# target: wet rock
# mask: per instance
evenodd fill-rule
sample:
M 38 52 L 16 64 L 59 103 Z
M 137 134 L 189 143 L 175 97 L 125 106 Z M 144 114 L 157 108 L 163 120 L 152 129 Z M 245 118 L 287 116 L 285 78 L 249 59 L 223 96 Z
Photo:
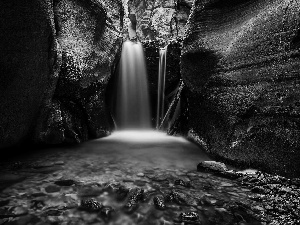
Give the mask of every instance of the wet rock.
M 197 166 L 197 170 L 200 172 L 223 172 L 227 170 L 227 168 L 225 164 L 220 162 L 212 161 L 202 161 L 204 162 L 200 162 Z
M 59 192 L 60 191 L 60 187 L 56 185 L 50 185 L 46 187 L 45 186 L 45 190 L 48 194 L 49 193 Z
M 53 182 L 57 185 L 62 186 L 71 186 L 77 183 L 73 180 L 71 179 L 66 179 L 64 180 L 60 180 Z
M 155 196 L 153 199 L 154 204 L 156 208 L 160 210 L 164 210 L 166 208 L 165 201 L 163 196 Z
M 124 208 L 125 212 L 130 213 L 131 213 L 138 208 L 138 201 L 142 199 L 144 191 L 143 189 L 137 188 L 132 190 L 131 190 L 129 194 L 127 202 L 124 206 Z
M 47 209 L 49 210 L 45 210 L 43 213 L 43 216 L 60 216 L 62 213 L 62 211 L 57 209 Z
M 32 209 L 36 209 L 34 210 L 38 209 L 42 209 L 45 205 L 45 200 L 43 199 L 34 199 L 30 201 L 30 208 Z
M 199 215 L 195 212 L 184 212 L 180 214 L 179 217 L 180 221 L 183 222 L 187 222 L 185 223 L 192 222 L 200 222 L 199 219 Z
M 120 186 L 120 184 L 118 183 L 106 183 L 105 185 L 104 183 L 103 191 L 105 191 L 109 193 L 114 193 L 118 191 Z
M 100 211 L 102 209 L 103 205 L 101 202 L 99 202 L 96 200 L 92 198 L 92 199 L 81 200 L 80 206 L 79 208 L 86 211 L 91 212 Z

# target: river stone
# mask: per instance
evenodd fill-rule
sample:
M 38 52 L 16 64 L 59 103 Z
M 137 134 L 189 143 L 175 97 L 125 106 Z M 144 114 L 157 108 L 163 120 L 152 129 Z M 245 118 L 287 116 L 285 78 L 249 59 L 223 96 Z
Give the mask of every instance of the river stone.
M 223 172 L 227 170 L 227 168 L 225 164 L 220 162 L 212 161 L 202 161 L 204 162 L 200 162 L 197 166 L 197 170 L 201 172 Z
M 186 223 L 191 222 L 199 222 L 199 215 L 195 212 L 184 212 L 179 215 L 181 221 Z
M 93 198 L 89 199 L 81 200 L 80 206 L 79 208 L 83 210 L 91 212 L 100 211 L 102 209 L 103 205 L 101 202 L 99 202 Z
M 48 193 L 52 193 L 61 191 L 60 190 L 60 187 L 56 185 L 47 185 L 49 186 L 45 187 L 45 191 Z
M 54 182 L 56 185 L 61 186 L 71 186 L 76 183 L 74 180 L 70 179 L 66 179 L 64 180 L 58 180 Z
M 160 210 L 164 210 L 166 207 L 164 197 L 160 195 L 161 196 L 156 196 L 153 198 L 153 202 L 156 208 Z

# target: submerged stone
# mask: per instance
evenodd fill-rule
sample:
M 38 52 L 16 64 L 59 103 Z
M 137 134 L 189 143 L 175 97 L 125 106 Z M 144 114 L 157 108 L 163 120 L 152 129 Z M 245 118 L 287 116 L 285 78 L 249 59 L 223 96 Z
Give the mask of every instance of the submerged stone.
M 124 208 L 125 212 L 130 213 L 131 213 L 138 208 L 138 201 L 142 199 L 144 191 L 143 189 L 137 188 L 133 190 L 129 193 L 129 194 L 127 202 L 124 206 Z
M 45 190 L 48 194 L 49 193 L 59 192 L 60 191 L 60 187 L 56 185 L 50 185 L 46 187 L 45 186 Z
M 100 211 L 102 209 L 103 205 L 101 202 L 99 202 L 96 200 L 92 198 L 93 199 L 81 200 L 80 209 L 91 212 L 98 211 Z
M 62 186 L 70 186 L 76 183 L 74 180 L 70 179 L 65 179 L 67 180 L 60 180 L 53 182 L 57 185 Z
M 155 196 L 153 199 L 154 204 L 156 208 L 160 210 L 164 210 L 166 208 L 165 201 L 163 196 Z
M 180 219 L 180 221 L 185 222 L 200 222 L 199 219 L 199 215 L 195 212 L 183 212 L 185 213 L 181 213 L 179 217 Z

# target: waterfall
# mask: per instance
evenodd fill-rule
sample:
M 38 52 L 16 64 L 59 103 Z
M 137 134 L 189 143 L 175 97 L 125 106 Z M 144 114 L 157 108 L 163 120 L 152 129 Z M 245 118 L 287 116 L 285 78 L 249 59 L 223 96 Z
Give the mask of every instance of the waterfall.
M 119 72 L 116 97 L 116 115 L 115 122 L 118 129 L 151 129 L 150 105 L 148 89 L 147 74 L 144 53 L 142 44 L 138 42 L 125 41 L 123 44 L 122 49 Z
M 165 92 L 165 82 L 166 66 L 166 62 L 167 46 L 163 48 L 160 48 L 159 53 L 159 62 L 158 81 L 158 86 L 157 105 L 157 109 L 156 128 L 159 129 L 159 128 L 164 116 L 164 112 Z

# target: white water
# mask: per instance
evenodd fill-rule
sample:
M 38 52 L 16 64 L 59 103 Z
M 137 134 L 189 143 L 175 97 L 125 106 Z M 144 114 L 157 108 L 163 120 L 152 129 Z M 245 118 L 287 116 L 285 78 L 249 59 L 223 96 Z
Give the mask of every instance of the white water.
M 119 75 L 117 90 L 116 118 L 116 125 L 118 130 L 131 129 L 151 129 L 150 105 L 148 87 L 147 74 L 144 53 L 142 44 L 139 42 L 124 41 L 122 48 Z
M 166 67 L 166 63 L 167 45 L 165 48 L 161 48 L 159 52 L 159 63 L 158 82 L 158 86 L 157 105 L 157 111 L 156 126 L 157 130 L 159 128 L 164 116 L 165 111 L 164 107 L 164 103 L 165 99 L 164 100 L 165 94 L 165 81 Z

